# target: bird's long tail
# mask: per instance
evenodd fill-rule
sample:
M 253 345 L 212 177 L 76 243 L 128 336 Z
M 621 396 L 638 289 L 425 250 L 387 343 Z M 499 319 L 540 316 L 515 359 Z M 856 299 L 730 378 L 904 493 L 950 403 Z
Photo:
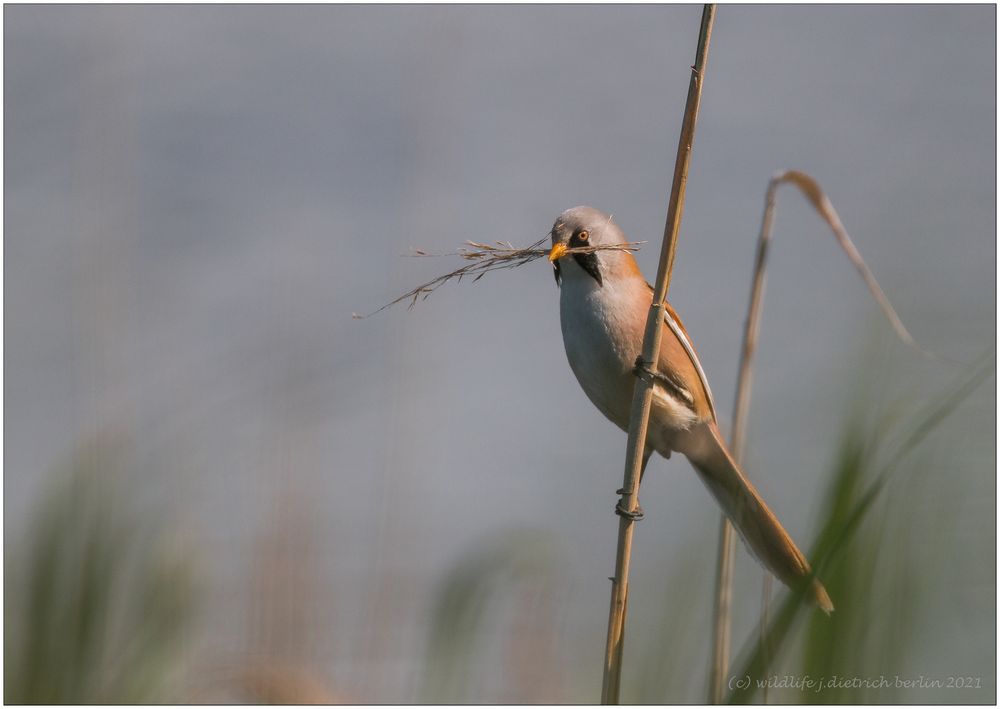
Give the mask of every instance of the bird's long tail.
M 726 446 L 715 423 L 702 423 L 685 433 L 679 448 L 690 460 L 704 482 L 742 537 L 753 555 L 769 570 L 789 587 L 798 587 L 811 572 L 808 561 L 733 459 Z M 833 609 L 833 605 L 825 589 L 818 579 L 812 579 L 810 593 L 816 605 L 829 614 Z

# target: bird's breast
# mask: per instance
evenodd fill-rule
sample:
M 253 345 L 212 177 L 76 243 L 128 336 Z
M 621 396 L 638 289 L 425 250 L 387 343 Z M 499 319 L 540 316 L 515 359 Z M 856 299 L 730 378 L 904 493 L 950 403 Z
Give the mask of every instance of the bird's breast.
M 635 379 L 631 372 L 636 358 L 641 351 L 644 322 L 650 299 L 632 288 L 631 284 L 606 280 L 603 286 L 580 281 L 571 282 L 567 279 L 560 293 L 560 321 L 567 357 L 571 368 L 587 396 L 604 415 L 623 429 L 627 428 Z
M 628 429 L 633 395 L 636 378 L 632 371 L 636 360 L 641 353 L 646 322 L 652 297 L 648 287 L 642 279 L 605 279 L 603 286 L 578 279 L 565 279 L 560 296 L 560 321 L 567 357 L 572 370 L 588 398 L 610 420 L 624 430 Z M 698 418 L 694 409 L 658 383 L 654 386 L 649 435 L 649 444 L 665 456 L 675 447 L 675 437 L 678 432 L 689 428 Z M 664 333 L 664 337 L 672 337 L 672 333 Z

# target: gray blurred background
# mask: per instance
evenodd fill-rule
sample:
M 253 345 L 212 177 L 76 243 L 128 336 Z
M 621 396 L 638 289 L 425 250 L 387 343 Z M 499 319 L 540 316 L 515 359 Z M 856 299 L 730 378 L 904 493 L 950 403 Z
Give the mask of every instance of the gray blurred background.
M 587 203 L 613 213 L 631 239 L 651 241 L 636 257 L 653 278 L 701 6 L 85 6 L 5 6 L 4 529 L 8 658 L 24 620 L 17 587 L 36 558 L 40 508 L 55 485 L 81 468 L 122 470 L 90 477 L 95 505 L 134 510 L 135 540 L 155 526 L 156 545 L 187 568 L 191 611 L 177 615 L 176 664 L 161 690 L 173 700 L 596 701 L 617 525 L 612 509 L 621 478 L 625 437 L 589 404 L 564 361 L 554 280 L 545 262 L 442 289 L 409 312 L 402 305 L 365 320 L 351 319 L 456 266 L 454 260 L 400 258 L 411 247 L 448 252 L 468 239 L 533 243 L 565 208 Z M 995 7 L 722 7 L 713 38 L 671 296 L 694 338 L 728 429 L 745 304 L 766 181 L 779 168 L 802 168 L 820 181 L 889 297 L 923 347 L 971 364 L 996 338 Z M 780 194 L 746 457 L 748 471 L 795 538 L 808 544 L 845 428 L 863 412 L 892 410 L 898 418 L 945 391 L 963 367 L 925 360 L 893 339 L 856 274 L 806 203 L 790 189 Z M 915 561 L 906 594 L 920 597 L 905 638 L 879 638 L 900 652 L 890 672 L 875 659 L 856 674 L 982 678 L 979 689 L 908 689 L 868 701 L 995 701 L 995 380 L 989 379 L 912 457 L 926 469 L 916 495 L 905 477 L 887 492 L 881 517 L 899 518 Z M 626 699 L 695 702 L 704 697 L 718 510 L 682 459 L 652 462 L 635 547 Z M 762 573 L 741 548 L 736 580 L 735 649 L 754 631 Z M 878 564 L 879 577 L 894 578 L 894 564 Z

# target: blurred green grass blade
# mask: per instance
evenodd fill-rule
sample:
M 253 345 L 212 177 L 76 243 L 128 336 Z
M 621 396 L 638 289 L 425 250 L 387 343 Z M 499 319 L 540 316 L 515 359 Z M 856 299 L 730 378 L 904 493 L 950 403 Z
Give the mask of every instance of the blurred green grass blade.
M 129 458 L 119 446 L 104 438 L 75 452 L 67 471 L 56 471 L 37 506 L 22 549 L 13 550 L 7 565 L 5 650 L 6 654 L 4 702 L 22 704 L 143 703 L 165 700 L 166 678 L 177 663 L 177 640 L 184 631 L 193 606 L 193 587 L 186 559 L 166 559 L 158 551 L 159 526 L 149 515 L 139 517 L 126 477 Z
M 834 565 L 860 527 L 893 474 L 910 453 L 995 371 L 995 352 L 991 348 L 961 380 L 927 406 L 923 412 L 913 417 L 904 438 L 885 463 L 878 467 L 871 483 L 854 497 L 858 487 L 877 454 L 877 446 L 866 444 L 862 435 L 855 431 L 846 436 L 827 502 L 821 531 L 808 558 L 813 559 L 815 574 L 822 576 L 829 570 L 837 571 Z M 744 659 L 731 674 L 734 683 L 727 698 L 727 703 L 742 703 L 751 701 L 761 685 L 768 661 L 774 662 L 784 648 L 797 616 L 805 604 L 806 593 L 801 588 L 788 593 L 771 620 L 762 643 L 754 637 L 743 654 Z M 834 601 L 842 613 L 852 598 L 833 595 Z M 819 618 L 818 623 L 836 621 Z M 819 651 L 813 647 L 814 658 Z M 822 701 L 834 700 L 825 696 Z
M 504 598 L 513 597 L 518 587 L 524 585 L 541 588 L 550 586 L 562 567 L 561 556 L 555 541 L 547 533 L 531 530 L 517 530 L 504 533 L 473 549 L 453 567 L 443 580 L 432 611 L 431 631 L 420 702 L 446 703 L 481 701 L 472 694 L 479 639 L 482 634 L 490 629 L 487 624 L 494 608 Z M 523 612 L 516 605 L 513 613 Z
M 674 704 L 691 702 L 701 696 L 700 687 L 694 679 L 702 669 L 702 656 L 695 649 L 703 641 L 701 619 L 690 609 L 697 608 L 711 591 L 710 577 L 698 578 L 704 567 L 703 552 L 695 546 L 689 546 L 680 558 L 666 559 L 662 567 L 670 571 L 662 584 L 661 601 L 657 607 L 659 614 L 652 622 L 652 628 L 636 627 L 628 639 L 630 664 L 626 666 L 622 689 L 622 701 L 626 704 Z
M 815 557 L 819 569 L 842 549 L 847 539 L 856 529 L 900 463 L 976 389 L 995 369 L 995 352 L 991 352 L 981 358 L 970 375 L 950 392 L 946 392 L 927 408 L 924 414 L 914 417 L 910 432 L 864 493 L 842 524 L 837 525 L 829 549 L 817 550 L 824 553 Z

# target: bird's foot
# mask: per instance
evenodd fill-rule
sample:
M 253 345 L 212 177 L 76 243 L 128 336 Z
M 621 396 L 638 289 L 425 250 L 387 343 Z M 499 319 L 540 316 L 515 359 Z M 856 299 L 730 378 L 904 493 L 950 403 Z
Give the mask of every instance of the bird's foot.
M 642 520 L 644 517 L 644 512 L 641 506 L 637 503 L 634 511 L 629 511 L 624 507 L 621 499 L 619 499 L 615 507 L 615 513 L 620 516 L 635 522 Z M 621 494 L 620 490 L 617 494 Z
M 650 382 L 654 385 L 658 384 L 663 387 L 671 393 L 689 404 L 694 404 L 691 393 L 684 387 L 682 383 L 666 373 L 652 369 L 653 363 L 645 362 L 640 354 L 636 359 L 632 371 L 633 375 L 644 381 Z
M 636 359 L 632 371 L 633 375 L 644 380 L 656 380 L 658 373 L 653 371 L 650 363 L 645 362 L 640 354 Z
M 652 368 L 654 363 L 644 361 L 641 355 L 636 358 L 631 374 L 644 381 L 650 381 L 655 384 L 659 384 L 673 391 L 678 388 L 678 384 L 665 374 Z

